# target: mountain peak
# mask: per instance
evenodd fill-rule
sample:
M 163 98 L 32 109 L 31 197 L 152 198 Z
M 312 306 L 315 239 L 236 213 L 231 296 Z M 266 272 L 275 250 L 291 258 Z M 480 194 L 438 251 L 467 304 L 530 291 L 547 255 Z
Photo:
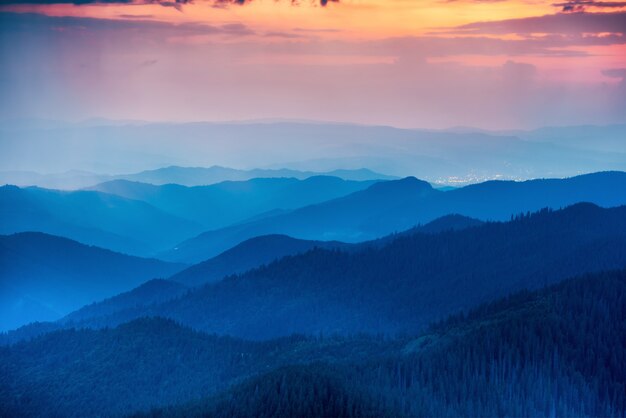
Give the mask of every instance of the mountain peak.
M 416 178 L 417 177 L 410 176 L 398 180 L 382 181 L 371 186 L 366 190 L 381 193 L 414 193 L 425 194 L 435 192 L 435 190 L 430 183 Z

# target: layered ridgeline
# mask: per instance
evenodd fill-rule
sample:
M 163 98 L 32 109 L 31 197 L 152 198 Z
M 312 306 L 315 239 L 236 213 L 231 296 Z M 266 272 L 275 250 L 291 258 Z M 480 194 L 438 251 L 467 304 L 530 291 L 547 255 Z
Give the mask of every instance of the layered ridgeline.
M 242 273 L 265 264 L 270 263 L 286 256 L 304 253 L 315 248 L 338 249 L 349 251 L 356 251 L 360 249 L 374 246 L 379 247 L 396 239 L 401 234 L 395 234 L 373 241 L 368 241 L 361 243 L 348 243 L 336 241 L 323 241 L 296 239 L 285 235 L 268 235 L 251 238 L 216 256 L 192 266 L 171 277 L 171 280 L 191 286 L 195 286 L 217 281 L 227 276 Z M 402 233 L 403 234 L 425 233 L 430 234 L 453 230 L 459 230 L 480 225 L 481 221 L 459 215 L 448 215 L 437 219 L 427 224 L 416 227 Z
M 208 186 L 187 187 L 176 184 L 169 184 L 159 186 L 143 183 L 120 180 L 99 184 L 89 189 L 130 199 L 143 201 L 167 213 L 199 223 L 208 230 L 222 227 L 273 211 L 289 210 L 341 197 L 366 188 L 377 181 L 347 181 L 337 177 L 323 176 L 315 176 L 301 180 L 294 178 L 257 178 L 246 181 L 236 182 L 228 181 Z
M 278 178 L 274 179 L 256 179 L 244 182 L 229 182 L 211 186 L 190 188 L 176 185 L 154 186 L 146 184 L 118 181 L 99 185 L 95 189 L 70 192 L 43 189 L 34 187 L 20 188 L 9 186 L 0 187 L 0 233 L 6 234 L 29 231 L 37 231 L 71 238 L 80 242 L 134 255 L 149 256 L 172 247 L 179 242 L 196 235 L 209 228 L 223 227 L 237 221 L 255 216 L 261 216 L 268 211 L 293 208 L 332 199 L 368 187 L 373 181 L 348 181 L 333 177 L 313 177 L 303 180 Z
M 209 259 L 248 239 L 262 235 L 281 234 L 308 240 L 356 242 L 377 238 L 423 224 L 445 215 L 455 213 L 483 220 L 508 220 L 512 214 L 538 210 L 543 207 L 559 208 L 581 201 L 588 201 L 605 207 L 626 204 L 626 195 L 615 191 L 626 189 L 626 172 L 606 172 L 559 180 L 538 180 L 523 182 L 488 182 L 446 192 L 433 189 L 430 184 L 413 178 L 373 183 L 369 181 L 347 181 L 331 177 L 315 177 L 304 180 L 290 179 L 256 179 L 244 182 L 228 182 L 206 187 L 160 186 L 120 181 L 98 185 L 102 191 L 89 190 L 66 192 L 36 188 L 0 187 L 0 233 L 6 234 L 29 231 L 38 231 L 71 238 L 80 242 L 134 255 L 153 256 L 179 262 L 196 263 Z
M 368 167 L 387 174 L 404 176 L 408 173 L 433 181 L 454 178 L 465 180 L 492 178 L 499 175 L 509 178 L 560 177 L 608 169 L 623 170 L 626 165 L 626 152 L 624 148 L 625 126 L 609 126 L 552 128 L 549 135 L 530 132 L 479 132 L 467 130 L 443 131 L 404 129 L 382 126 L 370 126 L 334 123 L 274 121 L 239 123 L 169 123 L 113 124 L 37 126 L 37 122 L 30 121 L 22 126 L 3 124 L 0 128 L 0 144 L 12 152 L 0 155 L 0 166 L 7 170 L 33 168 L 47 172 L 61 172 L 70 168 L 83 169 L 102 167 L 110 171 L 125 172 L 131 167 L 156 167 L 164 161 L 183 162 L 190 165 L 203 166 L 215 161 L 232 166 L 279 167 L 287 165 L 293 169 L 323 171 L 337 167 Z M 134 181 L 151 182 L 146 177 L 129 179 Z
M 35 321 L 55 320 L 85 305 L 114 295 L 156 277 L 167 277 L 180 270 L 185 266 L 152 259 L 133 257 L 98 248 L 83 245 L 71 240 L 41 233 L 21 233 L 7 236 L 0 235 L 0 330 L 4 331 Z
M 105 306 L 99 316 L 97 304 L 87 315 L 77 312 L 62 322 L 62 326 L 113 326 L 139 317 L 158 316 L 170 318 L 199 330 L 253 339 L 265 339 L 298 333 L 319 334 L 371 332 L 391 334 L 399 332 L 417 332 L 434 320 L 521 289 L 540 287 L 576 274 L 624 267 L 626 263 L 626 207 L 603 209 L 590 204 L 580 204 L 558 211 L 544 211 L 503 223 L 486 223 L 479 226 L 430 234 L 417 232 L 402 234 L 383 242 L 348 250 L 315 248 L 305 253 L 286 257 L 263 267 L 188 291 L 163 303 L 128 305 L 117 311 Z M 205 273 L 200 269 L 196 275 L 187 276 L 187 283 L 200 283 Z M 38 332 L 22 330 L 7 339 L 12 341 Z
M 626 172 L 604 172 L 563 179 L 534 180 L 522 182 L 500 181 L 490 181 L 445 192 L 434 189 L 429 183 L 412 178 L 377 183 L 364 190 L 336 199 L 287 212 L 207 232 L 179 244 L 173 249 L 158 256 L 167 260 L 197 263 L 220 253 L 252 237 L 271 234 L 283 234 L 302 239 L 315 240 L 335 240 L 347 242 L 357 242 L 373 239 L 431 221 L 442 216 L 455 213 L 482 220 L 508 220 L 512 215 L 548 207 L 556 209 L 580 202 L 590 202 L 605 207 L 609 207 L 626 204 L 626 194 L 617 192 L 626 189 Z
M 292 178 L 303 180 L 317 176 L 329 176 L 351 181 L 391 180 L 395 177 L 379 173 L 365 168 L 355 169 L 337 169 L 329 171 L 312 171 L 288 169 L 257 169 L 244 170 L 218 166 L 204 167 L 190 167 L 171 166 L 127 175 L 121 175 L 113 176 L 117 179 L 148 183 L 158 185 L 172 184 L 173 183 L 188 186 L 194 186 L 214 184 L 228 181 L 239 182 L 260 178 Z
M 259 169 L 243 170 L 220 166 L 202 167 L 191 167 L 169 166 L 161 168 L 128 174 L 100 174 L 84 171 L 72 170 L 58 173 L 44 174 L 28 171 L 0 171 L 0 184 L 13 184 L 21 187 L 36 186 L 55 189 L 70 190 L 94 187 L 101 183 L 119 180 L 157 185 L 177 184 L 185 186 L 199 186 L 215 184 L 227 181 L 236 182 L 245 181 L 257 178 L 293 178 L 302 180 L 316 176 L 330 176 L 353 181 L 388 180 L 396 178 L 366 169 L 340 169 L 324 172 L 303 171 L 287 169 Z
M 130 308 L 135 308 L 169 300 L 186 292 L 188 286 L 195 286 L 218 281 L 226 276 L 242 273 L 253 268 L 275 261 L 285 256 L 303 253 L 314 248 L 340 248 L 354 252 L 362 246 L 381 245 L 397 237 L 391 236 L 375 242 L 360 244 L 301 240 L 278 235 L 253 238 L 211 259 L 185 269 L 166 280 L 160 279 L 151 280 L 132 290 L 100 301 L 102 298 L 137 285 L 137 281 L 151 277 L 153 270 L 139 271 L 133 269 L 112 280 L 105 278 L 107 282 L 117 283 L 116 291 L 98 292 L 103 283 L 95 283 L 93 288 L 95 297 L 85 298 L 75 296 L 76 289 L 69 289 L 65 295 L 72 297 L 73 308 L 97 299 L 97 303 L 90 304 L 65 317 L 57 323 L 36 324 L 11 334 L 13 339 L 20 339 L 19 335 L 26 336 L 61 327 L 63 323 L 80 321 L 105 316 Z M 75 263 L 75 252 L 68 250 L 54 262 L 63 266 L 59 270 L 54 263 L 37 265 L 37 279 L 22 293 L 11 287 L 2 289 L 6 307 L 17 307 L 11 313 L 13 328 L 33 321 L 45 321 L 59 318 L 60 314 L 47 308 L 52 302 L 45 290 L 45 279 L 50 275 L 56 279 L 52 282 L 76 282 L 76 274 L 93 274 L 65 264 L 69 262 Z M 31 237 L 20 241 L 19 252 L 22 260 L 41 253 L 43 244 L 54 244 L 56 248 L 66 249 L 68 240 L 38 233 L 23 233 L 15 236 Z M 416 232 L 435 233 L 442 230 L 459 229 L 476 225 L 481 222 L 468 218 L 451 215 L 407 232 L 412 233 Z M 17 262 L 12 264 L 11 258 L 4 258 L 1 262 L 12 266 L 1 271 L 5 283 L 20 283 L 25 275 L 34 276 L 24 272 L 24 263 Z M 19 249 L 15 248 L 5 252 L 4 256 L 9 257 Z M 95 280 L 102 280 L 99 274 L 89 278 Z M 38 302 L 28 297 L 35 292 Z M 88 286 L 90 281 L 81 280 L 81 284 Z M 130 274 L 135 274 L 130 280 L 123 282 Z M 104 254 L 113 254 L 104 250 L 99 250 Z M 166 273 L 153 276 L 165 277 Z M 53 269 L 52 273 L 47 272 L 47 268 Z M 77 243 L 72 243 L 77 247 L 83 247 Z M 99 249 L 91 248 L 96 254 Z M 7 246 L 12 246 L 8 239 Z M 99 263 L 95 268 L 101 268 Z
M 150 255 L 162 248 L 166 248 L 203 229 L 201 225 L 164 212 L 144 202 L 125 198 L 119 196 L 93 191 L 64 192 L 33 187 L 25 188 L 18 188 L 14 186 L 2 186 L 0 190 L 0 233 L 5 234 L 34 231 L 66 237 L 87 244 L 135 255 Z
M 577 278 L 540 291 L 522 293 L 484 305 L 465 316 L 453 317 L 430 328 L 425 334 L 394 339 L 367 337 L 291 337 L 261 343 L 203 334 L 164 319 L 139 319 L 110 330 L 63 330 L 8 347 L 0 347 L 0 416 L 56 416 L 79 417 L 122 415 L 142 412 L 151 417 L 231 416 L 623 416 L 626 412 L 625 388 L 626 336 L 626 271 L 620 271 Z

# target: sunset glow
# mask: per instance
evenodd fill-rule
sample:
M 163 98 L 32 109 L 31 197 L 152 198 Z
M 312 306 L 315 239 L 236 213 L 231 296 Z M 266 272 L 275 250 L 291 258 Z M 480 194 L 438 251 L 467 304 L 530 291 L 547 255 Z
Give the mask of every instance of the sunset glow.
M 3 0 L 2 5 L 4 78 L 12 97 L 11 105 L 3 103 L 5 117 L 20 117 L 28 113 L 42 117 L 81 118 L 101 116 L 177 120 L 222 120 L 275 117 L 304 118 L 387 124 L 409 127 L 445 127 L 460 124 L 488 127 L 532 127 L 540 124 L 603 123 L 623 121 L 624 73 L 626 66 L 626 4 L 614 2 L 476 1 L 345 0 L 327 3 L 256 0 L 240 4 L 227 1 L 155 1 L 132 4 L 110 0 L 103 3 L 84 0 L 78 5 L 48 0 Z M 566 90 L 569 102 L 576 101 L 576 112 L 541 121 L 536 119 L 537 107 L 557 104 Z M 35 83 L 42 98 L 39 106 L 20 106 Z M 461 113 L 433 114 L 427 109 L 449 103 Z M 482 114 L 506 110 L 507 125 Z M 475 95 L 494 83 L 499 86 L 493 95 Z M 472 102 L 477 114 L 460 111 Z M 372 98 L 371 107 L 363 108 L 362 97 Z M 40 36 L 46 39 L 45 51 L 37 51 L 44 45 L 34 40 Z M 286 103 L 290 96 L 303 97 L 295 103 Z M 385 105 L 394 96 L 394 103 Z

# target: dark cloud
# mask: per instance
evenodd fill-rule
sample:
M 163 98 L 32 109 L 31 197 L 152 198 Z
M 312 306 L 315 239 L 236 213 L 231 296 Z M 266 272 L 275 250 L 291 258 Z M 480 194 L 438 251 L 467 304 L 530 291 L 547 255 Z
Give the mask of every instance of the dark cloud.
M 96 37 L 105 33 L 109 36 L 126 39 L 130 36 L 143 36 L 148 39 L 156 39 L 174 36 L 220 35 L 239 37 L 256 34 L 245 25 L 237 23 L 221 25 L 212 25 L 197 23 L 182 23 L 178 24 L 134 18 L 124 19 L 105 19 L 84 17 L 58 16 L 51 16 L 34 13 L 24 13 L 0 12 L 0 36 L 48 36 L 52 34 L 72 38 L 77 32 L 86 35 L 91 34 Z
M 231 56 L 238 53 L 247 54 L 258 52 L 260 42 L 268 54 L 286 55 L 315 54 L 345 56 L 375 56 L 396 58 L 401 57 L 452 57 L 466 54 L 489 56 L 583 56 L 588 55 L 584 48 L 588 46 L 602 46 L 626 44 L 626 37 L 618 33 L 609 34 L 599 33 L 595 35 L 589 33 L 564 35 L 556 33 L 539 36 L 528 34 L 522 39 L 500 39 L 489 36 L 478 36 L 481 32 L 467 36 L 461 35 L 441 37 L 432 36 L 393 38 L 370 41 L 327 40 L 306 36 L 307 31 L 279 32 L 257 32 L 242 24 L 211 25 L 196 23 L 186 23 L 176 24 L 143 19 L 103 19 L 76 17 L 57 17 L 35 14 L 0 12 L 0 35 L 8 40 L 10 36 L 32 38 L 41 43 L 53 36 L 68 43 L 92 42 L 98 44 L 97 39 L 108 42 L 127 42 L 131 39 L 138 44 L 152 44 L 156 41 L 176 40 L 181 42 L 185 38 L 199 37 L 200 41 L 208 36 L 228 37 L 228 42 L 211 42 L 214 50 L 223 48 L 223 54 Z M 272 37 L 286 40 L 299 36 L 307 38 L 307 42 L 264 42 L 260 39 Z M 236 52 L 232 47 L 231 39 L 238 39 Z M 498 30 L 501 22 L 490 22 Z M 488 33 L 492 28 L 480 28 Z M 543 32 L 550 32 L 543 26 Z
M 590 33 L 626 33 L 626 11 L 607 13 L 559 13 L 551 15 L 497 21 L 477 22 L 463 25 L 444 33 L 463 34 L 488 34 L 493 35 L 516 34 L 528 35 L 533 33 L 571 35 L 576 35 Z
M 158 62 L 158 60 L 154 59 L 148 59 L 150 60 L 146 60 L 140 63 L 139 66 L 141 68 L 145 67 L 149 67 L 157 64 Z
M 182 6 L 192 2 L 192 0 L 0 0 L 0 5 L 22 5 L 26 4 L 35 5 L 71 4 L 79 6 L 82 5 L 92 5 L 96 4 L 105 5 L 115 4 L 138 5 L 145 5 L 154 4 L 166 7 L 176 8 L 177 10 L 181 10 Z
M 331 28 L 294 28 L 293 31 L 299 32 L 320 33 L 338 33 L 343 31 L 341 29 Z
M 19 5 L 28 4 L 47 5 L 58 4 L 88 5 L 100 4 L 102 5 L 113 4 L 144 5 L 155 4 L 167 7 L 172 7 L 181 10 L 182 6 L 186 4 L 194 3 L 194 0 L 0 0 L 0 5 Z M 227 7 L 233 5 L 243 6 L 250 3 L 253 0 L 196 0 L 200 3 L 209 3 L 214 7 Z M 326 6 L 329 2 L 338 3 L 340 0 L 319 0 L 319 2 L 311 0 L 311 2 L 320 4 L 322 6 Z M 288 0 L 294 5 L 298 5 L 302 2 L 298 0 Z
M 267 32 L 263 35 L 266 37 L 280 38 L 287 39 L 296 39 L 303 38 L 303 35 L 298 34 L 294 33 L 284 32 L 279 32 L 273 31 L 271 32 Z
M 146 14 L 122 14 L 118 15 L 118 17 L 126 19 L 150 19 L 154 18 L 154 15 Z
M 562 12 L 567 13 L 574 13 L 583 12 L 590 8 L 622 8 L 626 7 L 626 2 L 604 1 L 582 0 L 571 0 L 564 2 L 558 3 L 554 3 L 553 6 L 560 8 Z
M 599 36 L 587 35 L 566 36 L 555 35 L 551 36 L 531 37 L 524 39 L 498 39 L 493 37 L 477 36 L 431 37 L 415 37 L 399 38 L 370 42 L 362 46 L 367 50 L 375 51 L 377 55 L 400 55 L 408 51 L 428 57 L 450 57 L 469 54 L 473 55 L 494 56 L 548 56 L 557 57 L 562 56 L 571 57 L 589 55 L 583 48 L 589 46 L 604 46 L 620 44 L 626 44 L 626 37 L 618 35 Z M 321 49 L 327 52 L 334 47 L 330 45 Z M 580 50 L 573 49 L 580 46 Z
M 443 0 L 440 2 L 445 3 L 455 3 L 459 2 L 459 3 L 463 1 L 473 3 L 496 3 L 505 1 L 507 0 Z

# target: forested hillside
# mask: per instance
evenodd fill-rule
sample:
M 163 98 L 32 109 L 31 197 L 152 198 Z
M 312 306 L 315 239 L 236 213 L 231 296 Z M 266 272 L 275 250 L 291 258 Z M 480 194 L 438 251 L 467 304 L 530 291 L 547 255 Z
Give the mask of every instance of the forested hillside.
M 558 211 L 544 211 L 503 223 L 488 223 L 468 229 L 431 234 L 418 233 L 403 235 L 381 247 L 373 246 L 357 251 L 314 249 L 304 254 L 286 257 L 267 266 L 199 288 L 168 302 L 119 312 L 107 317 L 95 318 L 82 324 L 90 326 L 110 326 L 143 316 L 159 316 L 168 317 L 197 329 L 246 338 L 261 339 L 303 333 L 417 332 L 432 321 L 522 289 L 541 287 L 577 274 L 623 267 L 626 263 L 626 207 L 604 209 L 588 204 L 580 204 Z
M 249 270 L 277 260 L 285 256 L 303 253 L 315 248 L 347 248 L 350 244 L 330 241 L 321 241 L 301 240 L 282 235 L 268 235 L 249 239 L 226 251 L 212 258 L 194 265 L 171 277 L 172 280 L 191 285 L 199 285 L 218 281 L 229 275 L 244 273 Z
M 314 248 L 337 249 L 352 251 L 370 247 L 380 247 L 396 239 L 401 235 L 408 235 L 418 233 L 434 234 L 454 230 L 460 230 L 480 225 L 481 221 L 459 215 L 447 215 L 424 225 L 420 225 L 402 233 L 390 235 L 377 240 L 360 243 L 347 243 L 335 241 L 319 241 L 298 239 L 283 235 L 265 235 L 249 239 L 214 257 L 194 265 L 171 277 L 171 280 L 191 285 L 199 285 L 217 281 L 229 275 L 240 274 L 257 267 L 270 263 L 286 256 L 304 253 Z
M 583 276 L 540 291 L 519 293 L 479 307 L 464 316 L 453 317 L 434 325 L 421 335 L 387 339 L 363 336 L 346 338 L 325 336 L 315 338 L 293 337 L 263 342 L 251 342 L 195 332 L 164 319 L 141 319 L 112 330 L 64 330 L 0 349 L 0 396 L 4 400 L 0 413 L 9 416 L 89 416 L 146 411 L 149 416 L 280 416 L 289 413 L 310 417 L 325 413 L 358 416 L 621 416 L 626 413 L 626 374 L 622 366 L 626 360 L 626 270 Z
M 538 292 L 524 292 L 484 305 L 465 316 L 453 317 L 436 325 L 420 337 L 406 340 L 400 351 L 363 362 L 318 363 L 281 368 L 237 386 L 223 394 L 182 406 L 151 411 L 145 416 L 156 417 L 210 416 L 215 417 L 251 416 L 263 417 L 298 416 L 409 416 L 457 417 L 462 416 L 573 416 L 577 417 L 622 416 L 626 413 L 626 372 L 623 366 L 626 362 L 626 270 L 578 278 Z

